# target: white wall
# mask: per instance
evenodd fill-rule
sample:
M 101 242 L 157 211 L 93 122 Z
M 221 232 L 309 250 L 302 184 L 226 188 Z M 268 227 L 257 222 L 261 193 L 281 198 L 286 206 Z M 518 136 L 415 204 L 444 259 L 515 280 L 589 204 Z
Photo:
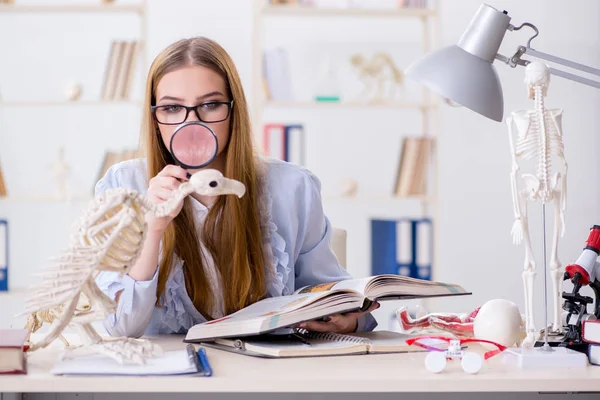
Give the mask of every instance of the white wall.
M 439 240 L 436 279 L 458 283 L 474 292 L 471 297 L 431 302 L 434 311 L 467 311 L 491 298 L 506 297 L 523 306 L 521 278 L 524 248 L 511 244 L 512 208 L 509 183 L 510 161 L 506 127 L 466 110 L 443 107 L 440 112 Z M 396 217 L 420 212 L 417 202 L 342 202 L 329 198 L 347 177 L 357 179 L 361 195 L 390 195 L 402 136 L 421 132 L 419 113 L 409 110 L 268 110 L 264 113 L 265 121 L 304 122 L 309 136 L 309 167 L 322 178 L 326 209 L 334 224 L 348 230 L 348 269 L 359 277 L 370 273 L 369 217 L 373 216 Z M 105 149 L 136 145 L 140 115 L 133 106 L 75 106 L 55 108 L 0 108 L 0 160 L 12 195 L 52 195 L 51 176 L 47 168 L 61 145 L 66 147 L 73 174 L 72 187 L 85 194 L 90 192 Z M 0 92 L 5 100 L 60 99 L 64 84 L 73 78 L 84 83 L 84 98 L 97 99 L 110 39 L 136 37 L 139 27 L 136 16 L 38 16 L 9 14 L 0 16 Z M 286 19 L 266 21 L 264 46 L 287 45 L 293 62 L 294 91 L 298 99 L 310 99 L 323 53 L 329 51 L 344 77 L 352 77 L 347 57 L 354 52 L 390 51 L 402 69 L 421 53 L 420 26 L 416 21 L 400 19 Z M 598 180 L 596 154 L 600 92 L 556 77 L 551 84 L 547 105 L 565 109 L 564 124 L 566 154 L 569 164 L 569 189 L 566 234 L 560 245 L 560 258 L 564 265 L 577 258 L 590 226 L 599 217 L 594 205 L 600 195 L 592 183 Z M 166 1 L 150 0 L 148 20 L 148 63 L 166 45 L 182 37 L 206 35 L 220 42 L 234 58 L 248 96 L 252 100 L 252 3 L 244 0 L 199 1 L 177 0 Z M 600 4 L 593 0 L 569 2 L 554 0 L 498 1 L 489 1 L 490 5 L 508 10 L 515 25 L 527 20 L 537 25 L 542 33 L 532 44 L 536 49 L 598 67 L 600 63 L 598 20 Z M 67 221 L 83 204 L 56 210 L 61 205 L 0 201 L 0 216 L 12 219 L 11 272 L 13 286 L 26 287 L 29 274 L 66 243 Z M 440 33 L 441 45 L 454 44 L 482 2 L 441 0 Z M 531 106 L 522 83 L 523 70 L 497 65 L 504 88 L 506 112 Z M 508 33 L 501 52 L 509 54 L 528 37 L 528 31 Z M 344 79 L 342 89 L 346 98 L 358 92 L 360 86 Z M 420 86 L 407 80 L 406 99 L 414 99 Z M 537 260 L 541 265 L 539 229 L 534 236 Z M 537 308 L 541 305 L 541 275 L 537 275 Z M 538 210 L 533 208 L 532 227 L 539 227 Z M 136 83 L 139 94 L 148 64 Z M 388 316 L 378 313 L 384 326 Z

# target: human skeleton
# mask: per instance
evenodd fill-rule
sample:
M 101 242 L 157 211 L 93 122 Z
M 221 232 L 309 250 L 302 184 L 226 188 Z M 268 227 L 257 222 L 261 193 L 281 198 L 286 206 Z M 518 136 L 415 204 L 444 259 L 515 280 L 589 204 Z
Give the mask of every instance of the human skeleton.
M 554 295 L 552 307 L 553 317 L 552 332 L 562 332 L 561 311 L 561 285 L 563 273 L 557 252 L 559 237 L 563 235 L 565 230 L 564 217 L 566 206 L 566 185 L 567 165 L 564 155 L 564 146 L 562 140 L 562 109 L 547 109 L 544 104 L 550 78 L 549 69 L 543 62 L 532 62 L 527 65 L 525 81 L 529 97 L 534 99 L 534 109 L 514 111 L 507 120 L 512 159 L 511 184 L 515 220 L 511 232 L 515 245 L 525 241 L 525 258 L 523 275 L 525 300 L 525 321 L 527 336 L 522 345 L 527 347 L 533 345 L 536 339 L 535 324 L 533 313 L 533 286 L 536 267 L 531 246 L 527 210 L 527 202 L 553 203 L 554 213 L 554 227 L 549 265 L 549 269 Z M 519 175 L 522 163 L 529 160 L 535 161 L 535 172 Z M 561 170 L 553 173 L 553 160 Z
M 242 197 L 246 187 L 240 182 L 225 178 L 217 170 L 204 170 L 193 174 L 188 182 L 182 183 L 169 200 L 158 205 L 154 204 L 138 192 L 121 188 L 108 190 L 95 198 L 86 212 L 78 222 L 67 250 L 43 269 L 41 282 L 34 287 L 25 304 L 25 313 L 32 313 L 28 322 L 35 331 L 43 320 L 54 322 L 50 331 L 41 341 L 31 344 L 29 352 L 43 348 L 62 335 L 63 330 L 70 324 L 77 331 L 83 344 L 69 351 L 74 354 L 100 353 L 112 357 L 121 363 L 125 362 L 144 363 L 146 358 L 160 353 L 160 349 L 148 341 L 129 338 L 102 338 L 90 323 L 103 320 L 116 312 L 117 303 L 103 293 L 94 280 L 100 271 L 113 271 L 126 274 L 139 257 L 146 237 L 146 214 L 151 213 L 157 217 L 164 217 L 174 211 L 181 200 L 193 192 L 209 196 L 232 194 Z

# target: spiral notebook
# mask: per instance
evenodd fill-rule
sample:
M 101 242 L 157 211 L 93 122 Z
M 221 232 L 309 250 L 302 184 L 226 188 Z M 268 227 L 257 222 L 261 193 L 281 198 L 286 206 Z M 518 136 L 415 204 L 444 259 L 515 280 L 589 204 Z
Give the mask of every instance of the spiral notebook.
M 352 355 L 385 353 L 399 353 L 424 351 L 420 347 L 407 345 L 406 340 L 412 336 L 390 331 L 378 331 L 350 334 L 322 333 L 310 332 L 303 330 L 297 330 L 287 334 L 270 334 L 244 337 L 240 338 L 219 338 L 212 341 L 203 342 L 204 346 L 252 356 L 271 358 L 310 357 L 327 356 Z

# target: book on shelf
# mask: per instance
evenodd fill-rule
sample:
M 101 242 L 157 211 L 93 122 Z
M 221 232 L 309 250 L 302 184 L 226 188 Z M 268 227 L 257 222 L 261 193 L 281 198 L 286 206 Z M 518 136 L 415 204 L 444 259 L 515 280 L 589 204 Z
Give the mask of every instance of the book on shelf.
M 264 93 L 266 100 L 285 101 L 293 100 L 290 65 L 288 52 L 284 48 L 276 47 L 278 48 L 268 49 L 263 52 L 263 78 L 266 83 L 266 92 Z
M 427 194 L 427 187 L 429 179 L 431 155 L 434 144 L 434 139 L 425 137 L 408 137 L 403 139 L 399 165 L 397 170 L 394 190 L 394 194 L 401 197 L 410 196 L 423 196 Z
M 263 138 L 263 151 L 264 155 L 299 165 L 305 165 L 306 162 L 305 157 L 306 153 L 305 146 L 305 132 L 302 124 L 287 124 L 272 123 L 264 125 Z
M 128 98 L 130 91 L 141 44 L 136 41 L 112 41 L 105 69 L 101 96 L 103 100 L 109 101 L 116 100 L 124 100 Z
M 9 287 L 8 280 L 8 256 L 9 252 L 8 225 L 8 220 L 0 220 L 0 292 L 8 291 Z
M 398 0 L 399 7 L 402 8 L 426 8 L 428 7 L 427 0 Z
M 27 372 L 26 358 L 25 354 L 28 345 L 27 342 L 30 332 L 28 329 L 0 329 L 0 374 L 26 374 Z
M 190 328 L 185 338 L 185 342 L 201 342 L 209 339 L 258 335 L 276 331 L 281 328 L 290 328 L 302 322 L 318 319 L 334 314 L 367 310 L 373 302 L 390 300 L 463 295 L 471 294 L 459 285 L 421 280 L 390 274 L 330 282 L 300 288 L 290 295 L 266 298 L 222 318 L 198 324 Z
M 4 197 L 7 196 L 7 191 L 6 187 L 2 170 L 1 165 L 0 167 L 0 197 Z
M 380 219 L 371 219 L 371 268 L 373 274 L 396 274 L 421 279 L 432 280 L 433 246 L 433 221 L 429 218 L 401 218 L 392 220 Z
M 347 334 L 313 332 L 302 329 L 296 329 L 288 333 L 259 335 L 241 338 L 219 338 L 202 343 L 204 346 L 250 356 L 269 358 L 285 358 L 375 354 L 417 352 L 425 350 L 416 346 L 409 346 L 406 342 L 411 336 L 403 333 L 388 331 L 378 331 Z

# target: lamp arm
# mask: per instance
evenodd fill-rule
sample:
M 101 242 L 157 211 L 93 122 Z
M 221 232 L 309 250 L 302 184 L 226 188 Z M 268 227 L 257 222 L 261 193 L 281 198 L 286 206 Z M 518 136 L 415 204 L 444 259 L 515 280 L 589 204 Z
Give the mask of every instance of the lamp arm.
M 565 59 L 542 52 L 526 46 L 519 46 L 517 52 L 510 58 L 500 54 L 497 54 L 495 58 L 505 63 L 514 68 L 518 65 L 524 66 L 528 65 L 531 61 L 520 58 L 525 54 L 526 54 L 574 69 L 598 76 L 600 76 L 600 69 L 594 68 Z M 558 76 L 587 85 L 600 89 L 600 81 L 596 81 L 589 79 L 561 70 L 550 67 L 549 72 L 553 75 Z

